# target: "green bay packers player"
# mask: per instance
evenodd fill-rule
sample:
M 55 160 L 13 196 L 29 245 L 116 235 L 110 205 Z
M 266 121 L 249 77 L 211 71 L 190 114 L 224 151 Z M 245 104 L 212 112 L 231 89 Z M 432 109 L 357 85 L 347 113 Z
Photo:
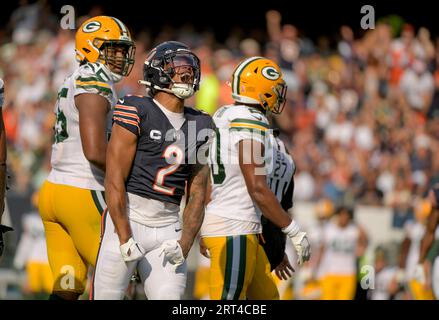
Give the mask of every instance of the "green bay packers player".
M 6 143 L 6 137 L 4 125 L 3 120 L 3 115 L 2 110 L 4 99 L 4 83 L 2 79 L 0 79 L 0 258 L 2 255 L 4 250 L 4 246 L 3 233 L 14 230 L 12 228 L 1 224 L 2 216 L 4 211 L 5 205 L 6 176 L 6 160 L 7 156 Z
M 329 221 L 323 226 L 321 243 L 315 264 L 315 268 L 318 272 L 320 277 L 321 295 L 321 300 L 350 300 L 354 298 L 356 289 L 356 277 L 358 265 L 357 259 L 362 256 L 367 248 L 368 242 L 367 235 L 363 228 L 354 222 L 354 212 L 352 208 L 345 206 L 341 206 L 336 209 L 334 220 Z
M 116 103 L 117 99 L 114 84 L 129 74 L 134 63 L 135 46 L 127 27 L 118 19 L 106 16 L 96 16 L 84 22 L 76 32 L 76 57 L 80 64 L 78 69 L 65 80 L 58 93 L 58 97 L 54 111 L 56 115 L 55 133 L 51 159 L 52 170 L 40 191 L 39 209 L 45 228 L 49 260 L 54 278 L 54 283 L 51 299 L 75 300 L 84 292 L 87 278 L 87 269 L 89 265 L 94 265 L 99 247 L 101 214 L 106 207 L 104 196 L 104 177 L 106 165 L 105 158 L 107 142 L 106 135 L 106 124 L 107 114 Z
M 209 150 L 212 188 L 211 199 L 206 208 L 205 218 L 201 230 L 202 239 L 209 252 L 211 259 L 209 292 L 211 299 L 279 299 L 279 295 L 271 273 L 269 262 L 260 241 L 262 230 L 260 212 L 290 237 L 298 253 L 299 265 L 310 258 L 310 248 L 305 232 L 301 232 L 298 225 L 282 208 L 278 200 L 267 183 L 267 175 L 264 154 L 269 128 L 266 112 L 281 113 L 285 102 L 286 86 L 279 68 L 273 61 L 262 57 L 251 57 L 240 63 L 235 69 L 232 79 L 232 94 L 235 104 L 223 106 L 214 114 L 213 118 L 217 128 L 215 136 Z
M 429 215 L 424 235 L 421 241 L 419 250 L 420 250 L 418 262 L 414 272 L 416 280 L 424 287 L 424 290 L 428 289 L 432 289 L 436 300 L 439 300 L 439 184 L 437 183 L 429 190 L 428 197 L 431 207 L 431 212 Z M 430 270 L 426 270 L 429 266 Z

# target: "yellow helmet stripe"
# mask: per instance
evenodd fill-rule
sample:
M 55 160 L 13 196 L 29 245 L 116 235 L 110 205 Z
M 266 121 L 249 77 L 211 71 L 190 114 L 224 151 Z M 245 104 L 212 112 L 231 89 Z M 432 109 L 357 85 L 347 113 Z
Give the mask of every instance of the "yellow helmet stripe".
M 243 70 L 252 62 L 263 58 L 261 57 L 251 57 L 241 63 L 241 64 L 235 71 L 233 75 L 232 88 L 232 92 L 239 95 L 240 93 L 240 88 L 239 90 L 240 84 L 240 76 Z

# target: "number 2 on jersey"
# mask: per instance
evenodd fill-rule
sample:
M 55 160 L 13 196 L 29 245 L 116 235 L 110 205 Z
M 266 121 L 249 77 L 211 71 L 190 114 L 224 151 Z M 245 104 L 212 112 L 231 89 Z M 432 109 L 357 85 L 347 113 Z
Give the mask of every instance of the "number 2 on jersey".
M 174 145 L 169 145 L 165 150 L 162 156 L 165 158 L 170 165 L 163 168 L 158 171 L 152 188 L 156 191 L 163 193 L 167 195 L 174 195 L 175 187 L 168 187 L 164 185 L 166 176 L 167 176 L 175 172 L 183 161 L 184 159 L 184 154 L 182 150 L 178 147 Z

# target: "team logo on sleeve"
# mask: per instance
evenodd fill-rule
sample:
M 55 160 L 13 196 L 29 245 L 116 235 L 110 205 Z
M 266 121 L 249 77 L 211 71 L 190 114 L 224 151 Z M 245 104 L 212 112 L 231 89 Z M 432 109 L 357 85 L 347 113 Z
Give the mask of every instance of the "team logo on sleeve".
M 83 30 L 84 32 L 89 33 L 94 32 L 100 29 L 101 27 L 101 23 L 97 21 L 92 21 L 83 26 Z
M 280 75 L 278 71 L 273 67 L 271 66 L 266 66 L 268 67 L 264 67 L 261 71 L 263 76 L 268 79 L 273 81 L 279 79 Z

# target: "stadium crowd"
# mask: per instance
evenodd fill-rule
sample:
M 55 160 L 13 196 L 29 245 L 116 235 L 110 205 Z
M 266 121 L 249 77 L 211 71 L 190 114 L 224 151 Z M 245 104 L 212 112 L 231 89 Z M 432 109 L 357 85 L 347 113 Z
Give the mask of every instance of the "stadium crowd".
M 291 24 L 283 24 L 281 14 L 270 10 L 266 15 L 266 31 L 246 34 L 239 30 L 233 30 L 224 42 L 219 43 L 212 32 L 197 32 L 190 24 L 178 29 L 167 25 L 157 35 L 143 30 L 135 30 L 136 48 L 136 63 L 130 76 L 116 85 L 119 94 L 144 94 L 144 88 L 136 82 L 142 78 L 142 65 L 148 50 L 161 41 L 172 39 L 184 42 L 194 49 L 202 63 L 202 81 L 200 90 L 191 101 L 192 105 L 213 114 L 217 107 L 232 102 L 228 82 L 236 64 L 245 57 L 263 55 L 278 62 L 284 73 L 288 88 L 287 104 L 282 114 L 274 117 L 274 122 L 296 163 L 295 186 L 295 201 L 316 201 L 325 197 L 335 203 L 387 206 L 393 208 L 395 227 L 402 227 L 405 221 L 413 217 L 414 206 L 425 194 L 434 181 L 439 181 L 439 158 L 433 157 L 439 150 L 439 39 L 434 40 L 426 28 L 411 25 L 398 18 L 380 19 L 373 30 L 354 30 L 347 26 L 341 26 L 338 36 L 332 38 L 324 36 L 312 41 Z M 12 15 L 7 28 L 0 33 L 0 76 L 6 82 L 6 101 L 3 109 L 8 146 L 9 195 L 25 195 L 24 200 L 30 202 L 31 196 L 39 187 L 49 172 L 54 116 L 53 112 L 59 85 L 77 66 L 74 53 L 74 30 L 59 29 L 57 18 L 45 7 L 38 3 L 20 6 Z M 89 16 L 103 14 L 98 7 L 89 12 Z M 79 17 L 75 25 L 80 25 L 86 17 Z

